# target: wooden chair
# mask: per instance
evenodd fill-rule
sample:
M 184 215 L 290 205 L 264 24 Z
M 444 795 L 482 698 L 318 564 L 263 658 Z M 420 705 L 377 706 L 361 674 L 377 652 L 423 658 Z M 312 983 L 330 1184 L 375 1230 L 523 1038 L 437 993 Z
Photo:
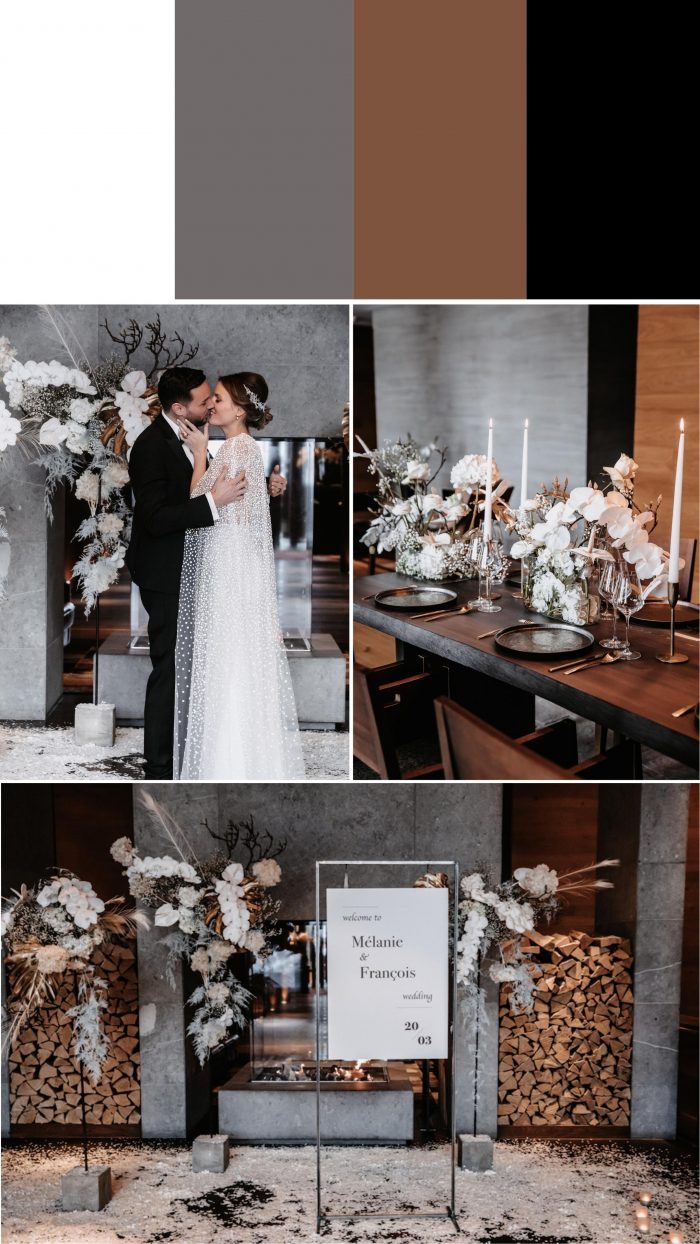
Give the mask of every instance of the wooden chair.
M 410 670 L 402 661 L 372 669 L 366 669 L 356 666 L 354 674 L 354 754 L 386 780 L 414 780 L 435 779 L 443 777 L 442 765 L 436 762 L 402 770 L 398 749 L 403 744 L 427 736 L 428 741 L 433 740 L 437 751 L 438 741 L 433 704 L 436 696 L 442 689 L 435 674 L 431 672 Z
M 684 560 L 685 564 L 679 575 L 679 596 L 681 600 L 688 601 L 692 600 L 692 593 L 697 544 L 697 539 L 691 538 L 682 538 L 680 542 L 680 557 Z
M 567 718 L 553 725 L 513 739 L 478 718 L 443 695 L 434 701 L 444 774 L 446 780 L 612 780 L 632 776 L 634 771 L 634 744 L 623 742 L 606 753 L 578 763 L 574 720 Z

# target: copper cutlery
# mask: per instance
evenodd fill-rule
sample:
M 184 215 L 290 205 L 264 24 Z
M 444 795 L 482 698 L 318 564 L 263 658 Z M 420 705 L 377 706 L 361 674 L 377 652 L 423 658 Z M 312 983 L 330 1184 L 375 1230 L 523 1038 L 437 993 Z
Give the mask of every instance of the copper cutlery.
M 580 662 L 573 666 L 562 671 L 565 677 L 577 673 L 590 668 L 616 663 L 622 659 L 620 655 L 615 653 L 606 653 L 604 656 L 592 658 L 584 662 Z
M 696 710 L 698 706 L 697 702 L 682 707 L 674 711 L 671 715 L 675 718 L 679 718 L 687 714 Z
M 408 620 L 414 621 L 429 621 L 437 619 L 444 616 L 454 616 L 471 612 L 474 608 L 474 605 L 470 603 L 457 608 L 451 608 L 433 611 L 428 613 L 409 615 Z

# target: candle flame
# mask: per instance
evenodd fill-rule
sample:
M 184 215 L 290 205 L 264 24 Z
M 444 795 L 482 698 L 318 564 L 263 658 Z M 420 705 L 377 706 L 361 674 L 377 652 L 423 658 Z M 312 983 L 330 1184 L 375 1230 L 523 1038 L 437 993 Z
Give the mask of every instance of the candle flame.
M 681 418 L 680 423 L 680 430 L 682 434 L 684 431 L 684 418 Z
M 493 429 L 493 420 L 491 417 L 489 420 L 489 428 L 490 430 Z
M 529 420 L 530 419 L 526 418 L 524 424 L 525 429 L 528 429 L 529 427 Z

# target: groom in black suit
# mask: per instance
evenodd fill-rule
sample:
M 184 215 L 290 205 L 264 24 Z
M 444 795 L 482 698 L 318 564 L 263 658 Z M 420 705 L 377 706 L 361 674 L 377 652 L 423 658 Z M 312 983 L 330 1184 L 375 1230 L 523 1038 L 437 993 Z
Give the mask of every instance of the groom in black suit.
M 173 778 L 175 655 L 180 582 L 186 529 L 213 525 L 218 519 L 218 509 L 242 498 L 247 487 L 243 472 L 233 480 L 221 476 L 207 494 L 190 499 L 193 459 L 180 437 L 184 419 L 196 425 L 207 423 L 213 407 L 212 391 L 202 370 L 176 366 L 165 371 L 157 386 L 162 412 L 136 439 L 130 457 L 130 477 L 135 501 L 131 539 L 125 559 L 133 581 L 138 585 L 147 616 L 152 670 L 147 686 L 144 715 L 145 777 L 152 780 Z M 277 466 L 268 483 L 271 496 L 283 493 L 287 485 Z

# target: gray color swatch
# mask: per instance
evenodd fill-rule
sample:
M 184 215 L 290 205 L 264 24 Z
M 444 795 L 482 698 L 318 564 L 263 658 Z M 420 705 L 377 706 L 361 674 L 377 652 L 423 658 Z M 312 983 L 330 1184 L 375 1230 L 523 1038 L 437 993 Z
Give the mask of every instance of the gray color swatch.
M 353 1 L 346 0 L 176 0 L 176 298 L 340 298 L 353 296 Z

